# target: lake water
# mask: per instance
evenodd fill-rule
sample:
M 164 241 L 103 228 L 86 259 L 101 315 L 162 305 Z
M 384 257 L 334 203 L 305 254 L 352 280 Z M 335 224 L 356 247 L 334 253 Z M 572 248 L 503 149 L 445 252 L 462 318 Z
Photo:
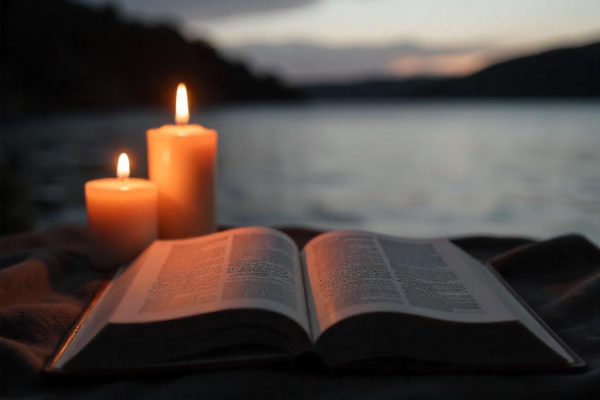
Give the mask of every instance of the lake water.
M 413 237 L 443 235 L 484 234 L 547 237 L 577 231 L 600 244 L 600 102 L 435 102 L 419 103 L 321 104 L 237 107 L 196 111 L 191 121 L 219 129 L 218 219 L 221 224 L 250 225 L 303 225 L 327 229 L 356 228 Z M 12 154 L 15 176 L 29 188 L 27 194 L 38 229 L 61 223 L 85 222 L 83 185 L 86 180 L 113 175 L 118 154 L 124 150 L 130 154 L 133 176 L 147 176 L 145 153 L 145 129 L 172 122 L 172 113 L 141 110 L 123 112 L 61 116 L 5 126 L 4 158 Z

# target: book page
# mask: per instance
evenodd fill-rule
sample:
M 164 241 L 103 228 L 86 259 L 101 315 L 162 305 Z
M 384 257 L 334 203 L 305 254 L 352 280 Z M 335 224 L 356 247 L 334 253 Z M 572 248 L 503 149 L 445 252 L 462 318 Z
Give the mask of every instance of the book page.
M 69 340 L 68 344 L 56 363 L 55 367 L 59 369 L 63 367 L 72 358 L 79 352 L 104 328 L 137 274 L 148 252 L 148 249 L 135 260 L 129 264 L 119 267 L 106 287 L 78 328 L 75 335 Z
M 111 323 L 150 322 L 184 317 L 229 309 L 258 308 L 283 314 L 297 322 L 310 334 L 298 250 L 294 242 L 283 233 L 267 228 L 240 228 L 199 238 L 156 242 L 149 250 L 139 272 L 110 320 Z
M 461 258 L 453 256 L 454 246 L 445 239 L 424 240 L 414 239 L 403 239 L 357 231 L 336 231 L 317 237 L 305 247 L 303 257 L 306 267 L 316 315 L 310 315 L 314 339 L 330 326 L 345 318 L 367 312 L 392 312 L 412 314 L 444 320 L 462 322 L 495 322 L 516 320 L 515 316 L 478 275 L 471 272 L 471 268 Z
M 462 257 L 465 262 L 471 266 L 472 271 L 479 274 L 480 278 L 488 284 L 490 290 L 494 291 L 510 310 L 512 310 L 519 320 L 522 323 L 544 343 L 554 351 L 570 362 L 575 362 L 574 358 L 551 336 L 549 332 L 544 329 L 531 313 L 523 307 L 520 303 L 498 279 L 490 269 L 492 267 L 479 265 L 478 261 L 474 259 L 458 247 L 455 257 Z

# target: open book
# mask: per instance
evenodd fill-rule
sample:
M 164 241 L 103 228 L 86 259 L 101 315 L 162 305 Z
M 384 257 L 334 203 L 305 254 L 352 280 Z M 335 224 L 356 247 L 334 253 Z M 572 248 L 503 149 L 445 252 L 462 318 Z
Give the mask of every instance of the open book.
M 301 251 L 286 234 L 269 228 L 253 227 L 235 229 L 198 238 L 156 242 L 130 265 L 119 269 L 77 324 L 45 370 L 57 373 L 92 373 L 101 371 L 154 368 L 187 365 L 234 365 L 272 360 L 307 358 L 318 359 L 328 368 L 391 368 L 414 365 L 499 369 L 560 369 L 584 366 L 583 362 L 571 351 L 516 297 L 491 268 L 481 264 L 445 239 L 421 240 L 399 238 L 357 231 L 334 231 L 316 237 Z

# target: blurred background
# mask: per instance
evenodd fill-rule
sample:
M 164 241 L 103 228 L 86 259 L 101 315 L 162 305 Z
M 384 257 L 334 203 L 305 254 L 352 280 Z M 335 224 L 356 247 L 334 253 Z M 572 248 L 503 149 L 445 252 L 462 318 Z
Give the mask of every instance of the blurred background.
M 173 122 L 176 84 L 185 81 L 190 97 L 191 121 L 219 130 L 218 221 L 229 225 L 300 225 L 326 229 L 355 228 L 406 236 L 485 234 L 546 237 L 577 231 L 600 245 L 600 3 L 596 0 L 506 0 L 499 2 L 468 0 L 169 0 L 3 0 L 1 18 L 0 157 L 1 235 L 86 220 L 83 187 L 86 180 L 114 176 L 119 153 L 128 152 L 132 163 L 132 176 L 147 177 L 145 130 Z

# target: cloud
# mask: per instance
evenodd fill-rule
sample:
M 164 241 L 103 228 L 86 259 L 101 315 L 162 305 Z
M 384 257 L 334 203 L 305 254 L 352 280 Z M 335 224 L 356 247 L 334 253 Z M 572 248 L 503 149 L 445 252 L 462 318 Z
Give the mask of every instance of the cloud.
M 188 20 L 203 21 L 232 17 L 249 14 L 269 12 L 302 7 L 314 3 L 320 0 L 167 0 L 71 0 L 76 2 L 96 7 L 100 6 L 113 5 L 126 13 L 153 19 L 164 17 L 165 15 L 174 16 Z
M 340 82 L 368 78 L 389 76 L 406 77 L 428 75 L 457 76 L 470 74 L 489 65 L 493 56 L 486 45 L 472 45 L 448 47 L 429 47 L 406 42 L 384 46 L 366 46 L 332 47 L 309 44 L 284 44 L 278 45 L 250 44 L 222 49 L 229 57 L 246 61 L 258 72 L 268 72 L 277 74 L 290 83 L 307 83 L 325 81 L 336 81 Z
M 401 77 L 424 76 L 424 75 L 435 76 L 466 76 L 482 69 L 489 65 L 489 59 L 484 52 L 473 52 L 472 53 L 456 54 L 430 55 L 425 56 L 419 55 L 413 55 L 401 56 L 389 63 L 386 68 L 391 74 Z
M 377 77 L 406 77 L 428 75 L 460 76 L 469 74 L 486 67 L 491 61 L 506 58 L 498 56 L 497 49 L 490 52 L 491 45 L 437 46 L 427 46 L 405 41 L 383 46 L 367 45 L 358 45 L 343 47 L 335 47 L 322 44 L 293 43 L 269 44 L 255 42 L 222 49 L 227 56 L 247 62 L 257 72 L 274 73 L 290 83 L 306 83 L 323 81 L 338 82 Z M 186 28 L 191 24 L 224 19 L 253 14 L 304 7 L 324 0 L 70 0 L 93 6 L 114 5 L 126 15 L 149 21 L 162 21 L 179 22 L 183 35 L 196 39 L 198 32 Z

